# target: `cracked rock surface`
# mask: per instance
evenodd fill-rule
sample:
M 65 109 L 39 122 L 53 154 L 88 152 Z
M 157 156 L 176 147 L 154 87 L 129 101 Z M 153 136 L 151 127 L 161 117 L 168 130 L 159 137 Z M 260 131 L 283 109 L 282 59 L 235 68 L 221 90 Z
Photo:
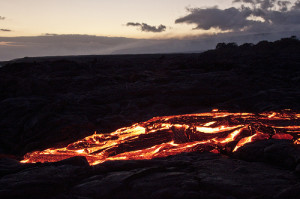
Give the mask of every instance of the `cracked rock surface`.
M 105 133 L 157 116 L 203 112 L 207 112 L 214 108 L 243 112 L 258 112 L 288 108 L 300 112 L 300 41 L 293 39 L 283 39 L 275 42 L 261 42 L 255 45 L 213 50 L 198 54 L 87 56 L 65 57 L 25 58 L 6 63 L 0 70 L 0 198 L 76 198 L 80 199 L 99 198 L 217 198 L 231 199 L 238 198 L 275 198 L 300 198 L 300 156 L 299 148 L 288 141 L 280 140 L 260 141 L 246 145 L 230 156 L 207 153 L 186 153 L 159 159 L 147 160 L 106 162 L 95 166 L 89 166 L 85 158 L 77 157 L 54 163 L 21 164 L 18 162 L 26 152 L 41 150 L 51 147 L 61 147 L 91 134 L 95 131 Z

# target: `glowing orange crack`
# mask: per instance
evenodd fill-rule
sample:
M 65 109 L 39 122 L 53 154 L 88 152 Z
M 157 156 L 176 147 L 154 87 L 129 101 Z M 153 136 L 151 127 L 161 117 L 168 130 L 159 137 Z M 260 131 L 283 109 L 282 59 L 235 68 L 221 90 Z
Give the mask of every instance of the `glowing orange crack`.
M 75 156 L 85 156 L 91 165 L 98 164 L 110 160 L 150 159 L 155 158 L 178 154 L 183 152 L 200 151 L 207 151 L 216 153 L 223 151 L 230 153 L 234 152 L 246 144 L 253 141 L 273 138 L 276 139 L 286 139 L 293 140 L 295 144 L 299 144 L 300 114 L 295 113 L 290 110 L 285 110 L 277 112 L 267 112 L 259 114 L 247 113 L 233 113 L 216 110 L 211 112 L 205 113 L 158 117 L 153 118 L 145 122 L 138 123 L 131 126 L 119 129 L 109 134 L 94 134 L 76 142 L 70 144 L 66 147 L 62 148 L 52 148 L 41 151 L 35 151 L 26 154 L 21 162 L 24 163 L 47 162 L 55 162 Z

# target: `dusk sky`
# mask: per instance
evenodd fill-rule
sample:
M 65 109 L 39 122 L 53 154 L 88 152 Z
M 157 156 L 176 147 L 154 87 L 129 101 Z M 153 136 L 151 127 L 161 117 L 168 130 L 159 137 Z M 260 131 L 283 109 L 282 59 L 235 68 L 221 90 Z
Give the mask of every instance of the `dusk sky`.
M 94 54 L 128 53 L 179 52 L 202 50 L 209 48 L 222 38 L 232 38 L 238 35 L 241 39 L 241 35 L 270 34 L 282 35 L 300 32 L 300 0 L 294 0 L 289 1 L 271 0 L 150 0 L 53 0 L 49 1 L 43 0 L 1 0 L 0 5 L 0 61 L 26 56 L 32 56 Z M 187 45 L 190 41 L 199 40 L 199 47 Z M 278 39 L 272 35 L 269 39 Z M 204 37 L 206 42 L 200 44 Z M 161 48 L 162 44 L 167 48 Z M 115 37 L 125 37 L 120 39 Z
M 129 22 L 135 22 L 146 23 L 153 26 L 157 26 L 161 24 L 167 26 L 166 31 L 159 37 L 166 37 L 170 35 L 175 35 L 198 34 L 203 31 L 190 31 L 194 26 L 174 23 L 176 19 L 187 14 L 186 7 L 211 7 L 217 5 L 221 8 L 225 8 L 231 6 L 231 0 L 150 0 L 58 0 L 53 0 L 49 1 L 43 0 L 1 0 L 0 7 L 0 16 L 5 17 L 1 22 L 1 28 L 11 29 L 11 32 L 1 32 L 1 36 L 34 36 L 48 33 L 63 34 L 85 34 L 103 36 L 112 36 L 138 38 L 147 38 L 159 35 L 148 32 L 143 32 L 139 31 L 135 28 L 129 28 L 125 26 Z

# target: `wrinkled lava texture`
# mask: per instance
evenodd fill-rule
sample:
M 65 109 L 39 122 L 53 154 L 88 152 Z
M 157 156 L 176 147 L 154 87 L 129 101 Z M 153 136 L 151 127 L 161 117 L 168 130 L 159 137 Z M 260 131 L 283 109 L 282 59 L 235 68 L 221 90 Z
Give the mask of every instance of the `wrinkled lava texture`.
M 296 113 L 300 113 L 300 42 L 295 39 L 284 39 L 274 42 L 261 42 L 256 45 L 243 45 L 239 47 L 227 47 L 196 54 L 89 56 L 29 58 L 3 63 L 0 69 L 0 198 L 85 198 L 222 198 L 226 199 L 245 198 L 300 198 L 300 146 L 293 144 L 294 140 L 284 139 L 259 140 L 245 145 L 232 153 L 189 152 L 147 160 L 127 160 L 108 161 L 91 166 L 85 157 L 74 157 L 57 162 L 20 164 L 24 154 L 34 151 L 41 151 L 51 147 L 61 148 L 87 136 L 91 136 L 95 131 L 107 134 L 117 129 L 148 120 L 156 116 L 187 114 L 208 112 L 215 108 L 232 112 L 245 112 L 258 113 L 290 109 Z
M 246 144 L 260 140 L 275 139 L 283 139 L 292 141 L 296 145 L 300 145 L 300 114 L 294 113 L 290 110 L 283 110 L 279 112 L 267 112 L 259 114 L 243 113 L 232 113 L 216 110 L 211 111 L 213 112 L 172 116 L 156 117 L 148 121 L 137 123 L 129 127 L 120 128 L 114 132 L 105 134 L 94 134 L 76 142 L 72 143 L 65 147 L 61 148 L 52 148 L 41 151 L 36 151 L 25 154 L 24 159 L 21 163 L 55 162 L 76 156 L 84 156 L 91 165 L 95 165 L 106 161 L 117 160 L 127 160 L 150 159 L 169 156 L 185 152 L 207 152 L 229 154 L 235 152 Z

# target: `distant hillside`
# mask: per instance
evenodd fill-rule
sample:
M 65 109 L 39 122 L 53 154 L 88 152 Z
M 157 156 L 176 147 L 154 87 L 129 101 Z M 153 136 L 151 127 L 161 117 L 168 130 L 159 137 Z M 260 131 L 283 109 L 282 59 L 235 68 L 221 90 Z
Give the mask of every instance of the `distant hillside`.
M 236 34 L 230 33 L 225 33 L 214 35 L 204 35 L 193 37 L 161 39 L 138 39 L 114 37 L 106 37 L 87 35 L 47 35 L 39 36 L 17 37 L 0 37 L 1 41 L 8 45 L 0 45 L 0 61 L 6 61 L 18 58 L 27 57 L 57 56 L 82 55 L 105 55 L 112 54 L 116 55 L 125 54 L 152 54 L 171 53 L 202 52 L 210 49 L 214 49 L 217 43 L 224 42 L 228 43 L 233 42 L 237 43 L 239 45 L 245 43 L 256 43 L 262 40 L 274 41 L 284 37 L 288 37 L 292 35 L 300 36 L 300 31 L 292 31 L 257 33 L 240 33 Z

